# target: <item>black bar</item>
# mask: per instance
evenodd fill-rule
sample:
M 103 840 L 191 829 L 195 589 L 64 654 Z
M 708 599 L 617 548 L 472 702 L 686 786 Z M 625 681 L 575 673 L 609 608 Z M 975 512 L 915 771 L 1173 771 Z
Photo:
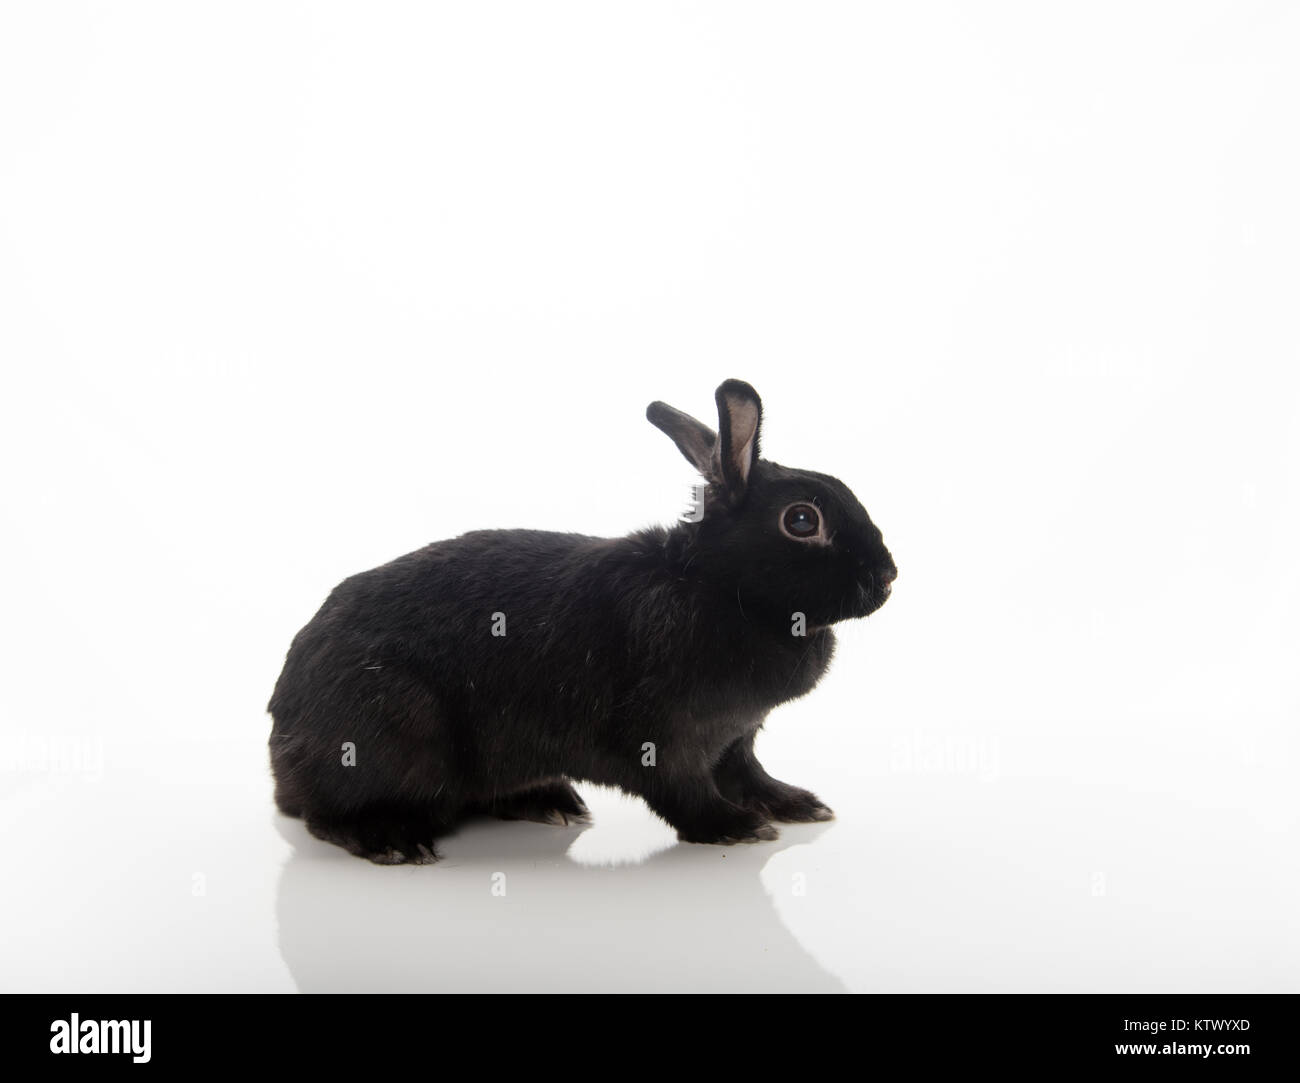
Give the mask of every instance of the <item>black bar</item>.
M 774 996 L 765 998 L 612 995 L 542 996 L 511 1004 L 490 1002 L 491 995 L 10 995 L 0 1001 L 4 1063 L 48 1070 L 159 1072 L 205 1070 L 382 1068 L 418 1064 L 435 1076 L 468 1058 L 489 1070 L 518 1057 L 552 1063 L 557 1053 L 609 1050 L 677 1071 L 689 1066 L 693 1047 L 733 1056 L 814 1058 L 847 1056 L 855 1070 L 896 1062 L 913 1066 L 1033 1066 L 1048 1070 L 1135 1063 L 1140 1066 L 1209 1064 L 1218 1072 L 1295 1065 L 1299 1034 L 1296 995 L 869 995 L 830 1005 L 810 997 Z M 87 1049 L 101 1037 L 123 1036 L 124 1028 L 85 1027 L 103 1021 L 136 1021 L 138 1039 L 149 1021 L 148 1059 L 135 1052 L 53 1052 L 70 1028 L 74 1012 Z M 610 1070 L 616 1062 L 596 1059 L 590 1071 Z M 1209 1055 L 1187 1052 L 1190 1046 L 1211 1047 Z

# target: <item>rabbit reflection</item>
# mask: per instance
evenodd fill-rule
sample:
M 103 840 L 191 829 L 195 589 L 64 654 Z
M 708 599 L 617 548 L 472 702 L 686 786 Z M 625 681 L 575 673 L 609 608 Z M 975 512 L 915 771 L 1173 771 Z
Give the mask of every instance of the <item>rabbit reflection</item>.
M 583 828 L 475 820 L 446 839 L 444 859 L 434 867 L 381 867 L 353 860 L 343 851 L 310 837 L 299 822 L 277 815 L 277 828 L 296 846 L 280 877 L 277 905 L 279 947 L 300 992 L 523 991 L 527 992 L 736 991 L 845 992 L 844 983 L 820 967 L 783 923 L 759 876 L 764 866 L 780 851 L 813 841 L 828 824 L 787 826 L 779 843 L 716 848 L 662 842 L 667 847 L 627 864 L 581 865 L 570 853 L 582 850 Z

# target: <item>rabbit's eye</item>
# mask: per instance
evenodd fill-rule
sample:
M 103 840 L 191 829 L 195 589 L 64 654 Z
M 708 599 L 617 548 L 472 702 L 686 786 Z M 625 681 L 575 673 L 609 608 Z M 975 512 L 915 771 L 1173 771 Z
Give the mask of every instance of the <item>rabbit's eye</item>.
M 800 503 L 791 506 L 783 513 L 782 524 L 785 532 L 796 538 L 809 538 L 817 534 L 820 528 L 820 517 L 817 509 L 809 504 Z

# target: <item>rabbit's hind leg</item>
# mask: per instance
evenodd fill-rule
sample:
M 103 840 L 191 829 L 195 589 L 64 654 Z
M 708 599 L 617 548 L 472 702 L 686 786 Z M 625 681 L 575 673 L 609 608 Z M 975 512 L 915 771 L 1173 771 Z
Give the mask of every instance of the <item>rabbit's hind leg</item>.
M 372 804 L 345 815 L 306 815 L 306 826 L 313 836 L 343 847 L 350 853 L 381 865 L 414 864 L 430 864 L 439 859 L 434 847 L 435 838 L 450 831 L 451 821 L 444 810 L 418 805 Z
M 587 824 L 592 822 L 589 810 L 570 784 L 563 780 L 537 785 L 496 798 L 483 804 L 479 810 L 488 815 L 507 820 L 522 820 L 556 825 Z

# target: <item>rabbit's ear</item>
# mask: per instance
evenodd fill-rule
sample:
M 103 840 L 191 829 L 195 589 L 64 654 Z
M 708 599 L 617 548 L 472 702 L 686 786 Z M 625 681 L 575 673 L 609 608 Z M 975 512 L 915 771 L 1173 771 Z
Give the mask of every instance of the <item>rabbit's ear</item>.
M 714 432 L 698 420 L 660 401 L 650 403 L 646 413 L 647 419 L 671 438 L 687 460 L 703 475 L 711 480 L 714 467 L 714 450 L 717 438 Z
M 752 385 L 735 379 L 725 381 L 717 390 L 715 396 L 719 413 L 719 437 L 713 448 L 714 462 L 711 474 L 721 485 L 730 504 L 734 506 L 743 499 L 754 463 L 758 460 L 762 410 L 760 398 Z

